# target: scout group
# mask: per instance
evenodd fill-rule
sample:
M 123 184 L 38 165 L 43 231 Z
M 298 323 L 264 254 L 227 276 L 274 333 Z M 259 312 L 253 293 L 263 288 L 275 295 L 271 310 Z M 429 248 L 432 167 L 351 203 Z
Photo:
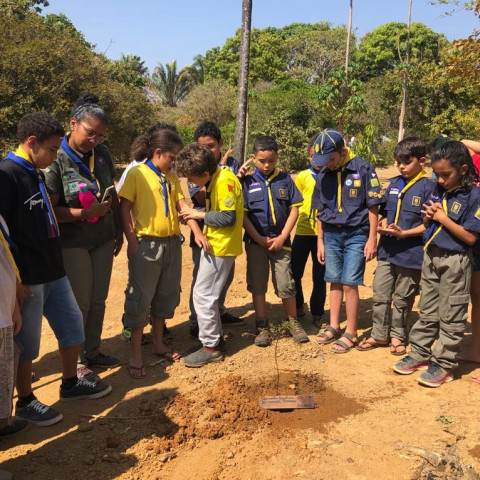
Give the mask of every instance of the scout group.
M 308 305 L 313 322 L 320 330 L 314 341 L 344 355 L 354 348 L 363 353 L 381 347 L 398 358 L 392 369 L 403 376 L 422 370 L 417 379 L 422 386 L 437 387 L 451 380 L 459 361 L 480 361 L 479 287 L 470 280 L 480 274 L 480 249 L 476 247 L 480 228 L 480 192 L 475 161 L 480 160 L 478 142 L 457 142 L 444 135 L 430 154 L 434 181 L 424 171 L 428 148 L 420 138 L 408 137 L 397 144 L 393 156 L 399 171 L 384 190 L 373 167 L 348 147 L 341 132 L 329 127 L 321 131 L 307 143 L 309 168 L 298 173 L 295 180 L 278 168 L 278 147 L 274 138 L 265 134 L 254 139 L 252 159 L 241 166 L 228 153 L 222 154 L 222 136 L 216 124 L 204 121 L 195 131 L 195 143 L 184 146 L 174 126 L 157 123 L 131 145 L 133 160 L 114 189 L 115 170 L 107 147 L 102 143 L 107 127 L 107 118 L 95 95 L 84 94 L 74 107 L 67 133 L 58 121 L 45 113 L 26 114 L 18 123 L 18 147 L 0 162 L 0 358 L 0 435 L 18 432 L 30 422 L 43 427 L 60 421 L 63 414 L 38 400 L 32 390 L 32 362 L 39 356 L 42 316 L 46 318 L 58 341 L 62 373 L 60 401 L 101 398 L 113 390 L 91 369 L 116 367 L 120 360 L 100 351 L 102 327 L 113 261 L 126 237 L 129 275 L 125 293 L 123 332 L 131 341 L 127 369 L 133 380 L 147 377 L 142 357 L 144 330 L 150 322 L 154 353 L 174 363 L 181 355 L 164 344 L 165 320 L 172 318 L 180 299 L 182 240 L 180 222 L 191 229 L 190 244 L 194 266 L 190 300 L 190 334 L 199 340 L 198 347 L 180 359 L 189 368 L 222 361 L 225 350 L 222 327 L 243 321 L 225 310 L 225 296 L 233 278 L 235 259 L 246 245 L 247 287 L 253 298 L 256 327 L 255 345 L 266 348 L 279 328 L 300 344 L 310 341 L 300 322 L 306 315 L 301 281 L 309 255 L 313 262 L 313 288 Z M 378 257 L 373 284 L 373 329 L 362 341 L 356 336 L 360 293 L 366 262 Z M 274 325 L 267 313 L 266 295 L 270 270 L 276 295 L 282 300 L 285 320 Z M 470 297 L 472 301 L 472 348 L 459 359 Z M 409 332 L 408 316 L 420 291 L 419 318 Z M 176 172 L 186 177 L 192 205 L 186 201 Z M 329 282 L 329 323 L 324 323 L 325 284 Z M 13 388 L 17 393 L 14 416 L 12 412 Z M 341 318 L 341 306 L 345 299 L 346 319 Z

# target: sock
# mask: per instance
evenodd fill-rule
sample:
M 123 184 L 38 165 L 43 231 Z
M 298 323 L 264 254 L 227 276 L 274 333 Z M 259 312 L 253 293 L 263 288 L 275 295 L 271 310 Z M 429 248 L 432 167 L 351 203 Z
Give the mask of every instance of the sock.
M 69 390 L 67 389 L 69 389 L 73 387 L 77 383 L 78 379 L 77 375 L 74 376 L 70 378 L 62 378 L 62 381 L 61 388 Z
M 217 350 L 216 346 L 215 348 L 211 348 L 204 346 L 203 345 L 203 350 L 204 348 L 207 352 L 212 353 L 216 351 L 217 351 Z
M 25 406 L 33 400 L 37 398 L 35 396 L 32 391 L 29 395 L 24 397 L 18 396 L 17 405 L 19 407 L 23 407 Z

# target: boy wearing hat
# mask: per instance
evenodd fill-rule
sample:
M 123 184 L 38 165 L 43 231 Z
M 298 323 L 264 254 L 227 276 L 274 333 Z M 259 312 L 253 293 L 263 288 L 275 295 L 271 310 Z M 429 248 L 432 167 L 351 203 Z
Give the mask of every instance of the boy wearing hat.
M 331 283 L 330 292 L 330 325 L 316 337 L 319 344 L 335 343 L 331 351 L 341 354 L 346 353 L 357 343 L 357 330 L 359 298 L 358 286 L 362 285 L 366 262 L 376 257 L 377 244 L 378 205 L 383 202 L 380 183 L 374 168 L 363 159 L 355 155 L 346 145 L 342 134 L 330 127 L 320 132 L 315 142 L 312 164 L 322 168 L 319 173 L 312 199 L 312 207 L 319 211 L 318 220 L 318 259 L 321 264 L 325 264 L 325 281 Z M 346 301 L 347 326 L 345 332 L 340 331 L 340 313 L 344 294 Z

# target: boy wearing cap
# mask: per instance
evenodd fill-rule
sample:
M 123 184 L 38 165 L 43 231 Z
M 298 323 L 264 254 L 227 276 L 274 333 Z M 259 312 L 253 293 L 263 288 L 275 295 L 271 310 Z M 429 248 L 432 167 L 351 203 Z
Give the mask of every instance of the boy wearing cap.
M 281 298 L 288 318 L 289 330 L 295 341 L 302 343 L 309 342 L 308 337 L 297 319 L 295 289 L 291 268 L 291 250 L 290 235 L 298 217 L 298 207 L 303 203 L 303 198 L 289 175 L 276 169 L 278 158 L 278 147 L 276 142 L 271 136 L 260 136 L 255 139 L 253 160 L 256 168 L 254 173 L 245 177 L 243 184 L 244 205 L 246 212 L 244 219 L 245 236 L 244 237 L 247 256 L 247 288 L 252 294 L 256 317 L 257 335 L 254 342 L 258 346 L 270 346 L 265 294 L 267 290 L 269 263 L 272 271 L 272 278 L 276 295 Z
M 342 133 L 328 127 L 319 134 L 314 144 L 313 164 L 322 168 L 318 176 L 312 200 L 312 207 L 318 210 L 318 259 L 321 264 L 325 264 L 325 281 L 331 283 L 330 292 L 330 325 L 316 337 L 319 344 L 335 343 L 331 351 L 341 354 L 346 353 L 357 343 L 357 332 L 359 297 L 358 286 L 363 284 L 365 262 L 373 259 L 376 255 L 377 243 L 378 207 L 382 200 L 381 186 L 375 170 L 363 159 L 355 155 L 346 145 Z M 340 331 L 340 314 L 344 293 L 346 301 L 347 326 L 345 332 Z

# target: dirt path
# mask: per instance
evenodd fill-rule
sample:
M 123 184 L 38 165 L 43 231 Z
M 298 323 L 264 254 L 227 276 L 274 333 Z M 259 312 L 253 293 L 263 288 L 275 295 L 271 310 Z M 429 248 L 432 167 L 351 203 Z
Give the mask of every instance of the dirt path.
M 115 388 L 113 393 L 99 401 L 59 404 L 58 393 L 60 383 L 59 362 L 55 340 L 47 324 L 43 326 L 41 354 L 34 367 L 39 379 L 33 384 L 38 398 L 60 409 L 65 417 L 61 423 L 47 428 L 30 427 L 25 433 L 0 441 L 0 467 L 15 472 L 17 479 L 159 479 L 176 478 L 202 480 L 223 479 L 392 479 L 427 478 L 428 472 L 435 471 L 430 478 L 476 478 L 464 465 L 469 464 L 480 472 L 480 433 L 478 406 L 480 387 L 469 380 L 474 366 L 462 366 L 457 373 L 457 380 L 438 389 L 427 389 L 416 385 L 415 376 L 401 377 L 390 370 L 395 360 L 386 349 L 337 355 L 313 342 L 300 346 L 287 338 L 279 340 L 280 394 L 313 394 L 317 408 L 283 413 L 269 412 L 258 407 L 258 396 L 276 392 L 276 374 L 273 347 L 262 349 L 253 346 L 254 320 L 251 300 L 245 288 L 245 258 L 243 254 L 236 262 L 236 277 L 226 300 L 231 312 L 247 319 L 244 326 L 226 329 L 228 354 L 224 362 L 199 369 L 187 369 L 180 363 L 172 365 L 153 356 L 151 344 L 144 347 L 148 378 L 139 382 L 130 379 L 124 365 L 100 375 Z M 115 261 L 105 321 L 103 351 L 127 359 L 128 345 L 120 337 L 123 294 L 127 278 L 125 250 Z M 192 269 L 189 246 L 183 246 L 182 300 L 170 325 L 174 337 L 173 346 L 183 351 L 195 344 L 188 336 L 188 295 Z M 375 262 L 367 266 L 365 286 L 361 288 L 360 332 L 368 331 L 371 325 L 371 286 Z M 282 311 L 271 287 L 267 296 L 271 317 L 282 319 Z M 303 322 L 312 340 L 315 333 L 308 314 Z M 305 281 L 307 293 L 311 286 L 310 269 L 308 265 Z M 395 169 L 380 171 L 382 179 L 395 175 Z M 462 463 L 464 477 L 452 469 Z M 447 455 L 446 467 L 435 454 Z

